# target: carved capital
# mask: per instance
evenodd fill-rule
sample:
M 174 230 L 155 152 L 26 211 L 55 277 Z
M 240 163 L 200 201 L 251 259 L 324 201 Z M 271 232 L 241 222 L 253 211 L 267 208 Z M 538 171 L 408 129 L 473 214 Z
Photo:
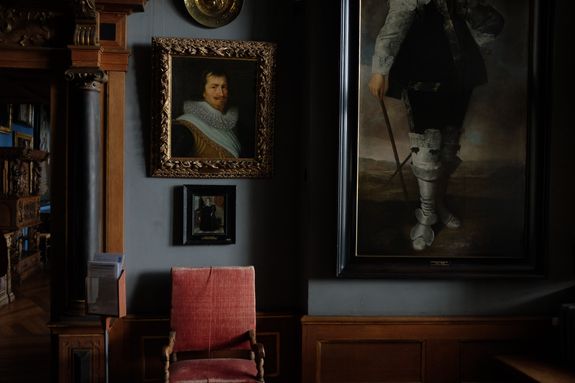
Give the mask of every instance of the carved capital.
M 95 0 L 74 0 L 75 28 L 73 39 L 73 44 L 81 46 L 99 46 L 99 14 L 96 10 L 95 4 Z
M 98 23 L 94 21 L 90 20 L 79 20 L 77 19 L 74 33 L 73 42 L 74 45 L 83 46 L 99 46 Z
M 74 83 L 79 89 L 100 91 L 102 85 L 107 81 L 107 77 L 106 72 L 98 68 L 73 68 L 65 71 L 65 76 L 67 80 Z

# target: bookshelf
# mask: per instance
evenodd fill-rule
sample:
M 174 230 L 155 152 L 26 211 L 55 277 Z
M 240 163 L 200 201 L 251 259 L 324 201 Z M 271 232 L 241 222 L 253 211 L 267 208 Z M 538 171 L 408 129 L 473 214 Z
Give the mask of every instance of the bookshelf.
M 40 164 L 48 158 L 48 152 L 24 147 L 0 147 L 0 232 L 5 238 L 10 267 L 10 274 L 11 283 L 5 282 L 7 294 L 11 293 L 10 288 L 33 273 L 41 265 L 40 248 L 40 235 L 38 227 L 42 223 L 40 217 Z

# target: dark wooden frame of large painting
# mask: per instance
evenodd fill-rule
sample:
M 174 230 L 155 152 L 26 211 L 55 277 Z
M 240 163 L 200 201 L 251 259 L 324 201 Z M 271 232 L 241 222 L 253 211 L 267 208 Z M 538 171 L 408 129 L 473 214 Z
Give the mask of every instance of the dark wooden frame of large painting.
M 552 7 L 544 0 L 525 0 L 524 4 L 516 3 L 503 3 L 508 0 L 495 0 L 506 7 L 524 6 L 527 16 L 523 21 L 529 25 L 525 38 L 525 97 L 523 130 L 525 134 L 520 153 L 525 153 L 524 161 L 520 166 L 522 173 L 520 204 L 517 208 L 520 224 L 513 233 L 516 251 L 503 251 L 495 246 L 493 251 L 489 250 L 489 246 L 474 248 L 475 243 L 471 240 L 469 253 L 461 253 L 450 243 L 440 251 L 434 250 L 417 252 L 413 251 L 409 240 L 409 250 L 401 251 L 386 246 L 385 242 L 374 250 L 365 250 L 363 235 L 371 228 L 364 224 L 360 229 L 359 211 L 378 211 L 361 205 L 366 201 L 359 198 L 365 178 L 360 178 L 359 136 L 360 132 L 360 101 L 362 93 L 362 60 L 362 23 L 366 22 L 360 17 L 363 4 L 369 0 L 356 1 L 341 0 L 340 96 L 338 222 L 338 241 L 337 276 L 370 278 L 387 277 L 426 277 L 435 278 L 458 277 L 526 277 L 541 276 L 545 275 L 547 179 L 546 160 L 547 156 L 549 120 L 548 112 L 549 86 L 551 26 Z M 393 217 L 386 209 L 380 209 L 374 227 L 388 225 Z M 409 209 L 402 210 L 411 224 L 415 223 L 413 209 L 416 205 L 417 194 L 410 194 Z M 402 171 L 406 175 L 412 173 L 408 163 Z M 400 192 L 396 203 L 403 203 Z M 408 242 L 409 233 L 401 237 Z M 499 218 L 488 216 L 486 221 Z M 391 144 L 385 149 L 391 151 Z

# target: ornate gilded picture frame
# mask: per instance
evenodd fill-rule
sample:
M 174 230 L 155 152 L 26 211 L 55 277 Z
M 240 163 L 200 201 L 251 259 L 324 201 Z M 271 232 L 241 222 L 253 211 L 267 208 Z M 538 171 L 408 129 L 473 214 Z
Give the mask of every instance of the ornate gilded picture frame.
M 337 276 L 342 277 L 480 277 L 541 276 L 545 274 L 547 155 L 548 148 L 550 27 L 551 6 L 541 0 L 491 0 L 484 2 L 438 0 L 418 2 L 416 9 L 399 9 L 409 2 L 370 0 L 341 0 L 340 105 L 340 128 L 338 244 Z M 448 63 L 437 67 L 442 71 L 438 81 L 432 72 L 433 64 Z M 415 14 L 403 31 L 398 31 L 410 11 Z M 476 26 L 480 33 L 464 32 Z M 395 41 L 392 36 L 405 36 L 403 41 Z M 446 70 L 453 64 L 453 78 Z M 395 13 L 388 18 L 392 5 Z
M 273 134 L 275 99 L 275 44 L 264 42 L 154 37 L 152 42 L 153 76 L 152 92 L 153 96 L 150 174 L 155 177 L 191 178 L 250 178 L 271 177 L 273 170 Z

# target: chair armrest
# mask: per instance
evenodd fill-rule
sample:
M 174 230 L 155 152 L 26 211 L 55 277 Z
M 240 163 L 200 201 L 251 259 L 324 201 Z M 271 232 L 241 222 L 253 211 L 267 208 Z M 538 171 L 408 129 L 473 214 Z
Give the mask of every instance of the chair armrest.
M 256 360 L 257 360 L 258 357 L 263 359 L 264 357 L 265 359 L 265 349 L 263 344 L 259 343 L 254 343 L 256 344 L 251 345 L 251 349 L 255 356 Z
M 256 377 L 259 382 L 264 382 L 264 366 L 265 350 L 263 344 L 257 343 L 256 338 L 256 333 L 254 329 L 248 331 L 250 342 L 251 349 L 254 356 L 254 360 L 256 364 L 257 371 L 257 375 Z
M 249 338 L 250 346 L 256 344 L 257 342 L 256 337 L 256 333 L 255 329 L 251 329 L 246 332 L 246 333 L 248 340 Z
M 164 365 L 164 379 L 166 383 L 170 382 L 169 381 L 169 373 L 170 361 L 174 360 L 173 351 L 175 341 L 176 333 L 175 331 L 170 331 L 168 344 L 162 348 L 162 361 Z
M 264 366 L 265 350 L 263 344 L 259 343 L 256 343 L 252 345 L 252 350 L 255 355 L 255 362 L 257 370 L 257 375 L 256 377 L 258 381 L 263 382 L 264 382 Z

